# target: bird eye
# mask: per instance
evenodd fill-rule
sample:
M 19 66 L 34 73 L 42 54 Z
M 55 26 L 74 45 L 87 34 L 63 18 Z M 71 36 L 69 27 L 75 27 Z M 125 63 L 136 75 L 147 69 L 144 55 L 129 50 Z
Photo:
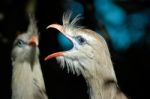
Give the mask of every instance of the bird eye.
M 75 40 L 81 45 L 82 45 L 86 43 L 86 41 L 83 37 L 79 36 L 78 36 L 74 38 L 76 39 Z
M 20 47 L 24 47 L 26 43 L 22 40 L 18 40 L 16 44 L 16 45 Z

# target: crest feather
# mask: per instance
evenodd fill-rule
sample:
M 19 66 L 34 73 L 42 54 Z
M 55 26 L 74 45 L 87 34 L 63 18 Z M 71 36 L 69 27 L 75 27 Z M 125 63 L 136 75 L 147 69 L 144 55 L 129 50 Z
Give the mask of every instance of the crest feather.
M 29 25 L 28 26 L 27 33 L 32 34 L 33 34 L 37 35 L 38 31 L 37 25 L 35 24 L 37 24 L 35 16 L 35 10 L 37 2 L 37 0 L 29 0 L 26 8 L 26 12 L 28 16 L 29 20 Z
M 36 20 L 34 16 L 35 15 L 29 15 L 29 24 L 28 28 L 27 33 L 37 34 L 38 32 L 37 25 L 36 24 Z
M 83 18 L 81 14 L 76 15 L 73 19 L 72 16 L 73 16 L 71 11 L 67 11 L 67 12 L 63 14 L 63 25 L 65 28 L 68 27 L 79 27 L 77 28 L 82 27 L 78 25 L 78 22 Z

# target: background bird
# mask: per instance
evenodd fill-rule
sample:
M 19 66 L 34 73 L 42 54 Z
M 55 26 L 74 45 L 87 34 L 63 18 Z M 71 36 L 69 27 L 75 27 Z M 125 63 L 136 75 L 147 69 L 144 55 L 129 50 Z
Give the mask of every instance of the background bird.
M 31 17 L 30 19 L 30 23 L 27 32 L 22 34 L 18 36 L 14 42 L 12 53 L 12 63 L 13 67 L 12 84 L 12 99 L 47 99 L 47 97 L 45 91 L 45 87 L 44 82 L 40 65 L 39 58 L 38 37 L 37 28 L 33 19 Z
M 47 27 L 48 28 L 54 28 L 58 30 L 62 33 L 73 43 L 73 47 L 71 50 L 58 52 L 49 55 L 44 59 L 47 60 L 56 57 L 57 61 L 60 62 L 60 63 L 62 67 L 67 66 L 68 70 L 73 72 L 74 73 L 78 74 L 82 74 L 86 81 L 88 86 L 88 90 L 90 95 L 90 99 L 127 99 L 127 97 L 120 91 L 118 86 L 117 83 L 116 75 L 115 74 L 110 56 L 110 54 L 106 43 L 103 37 L 99 35 L 95 32 L 91 30 L 77 25 L 77 23 L 80 19 L 79 15 L 77 16 L 71 21 L 71 14 L 72 13 L 68 12 L 64 14 L 63 19 L 63 25 L 56 24 L 52 24 Z
M 35 3 L 34 0 L 31 1 L 33 2 L 30 2 L 27 8 L 29 19 L 29 23 L 27 31 L 25 33 L 18 35 L 14 42 L 11 56 L 12 60 L 13 71 L 12 76 L 12 99 L 47 99 L 46 91 L 45 90 L 45 86 L 41 69 L 39 59 L 39 47 L 38 49 L 39 39 L 38 30 L 36 24 L 36 23 L 33 12 L 34 12 L 33 4 Z

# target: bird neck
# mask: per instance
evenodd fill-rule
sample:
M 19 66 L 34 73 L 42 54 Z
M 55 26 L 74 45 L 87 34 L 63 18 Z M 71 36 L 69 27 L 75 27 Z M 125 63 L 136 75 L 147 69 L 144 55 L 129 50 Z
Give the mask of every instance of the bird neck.
M 27 62 L 23 62 L 19 63 L 20 62 L 15 62 L 13 63 L 13 67 L 12 82 L 12 99 L 34 99 L 33 96 L 33 84 L 32 86 L 33 81 L 32 70 L 30 65 L 31 64 Z
M 111 73 L 107 73 L 110 74 L 110 75 L 105 76 L 100 73 L 96 73 L 95 71 L 94 75 L 88 76 L 84 76 L 86 80 L 88 87 L 89 91 L 90 99 L 127 99 L 125 95 L 120 91 L 118 85 L 117 86 L 117 81 L 115 75 L 111 75 Z M 96 70 L 99 71 L 101 70 Z
M 40 59 L 36 58 L 34 63 L 31 66 L 31 63 L 26 61 L 22 62 L 18 63 L 20 62 L 13 62 L 13 66 L 12 83 L 12 99 L 48 99 L 47 96 L 45 88 L 44 80 L 43 77 L 40 65 L 39 60 Z
M 90 99 L 115 99 L 113 98 L 112 98 L 114 94 L 115 92 L 116 94 L 116 87 L 117 89 L 116 82 L 112 79 L 108 79 L 108 81 L 103 80 L 105 79 L 95 78 L 89 78 L 91 79 L 87 79 L 87 84 L 89 89 Z

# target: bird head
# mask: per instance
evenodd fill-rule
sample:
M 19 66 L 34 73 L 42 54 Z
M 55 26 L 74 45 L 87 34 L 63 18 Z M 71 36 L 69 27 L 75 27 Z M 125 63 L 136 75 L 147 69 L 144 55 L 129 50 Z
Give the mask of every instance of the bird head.
M 30 22 L 28 27 L 27 32 L 21 34 L 17 36 L 17 37 L 14 42 L 13 46 L 12 55 L 12 61 L 19 61 L 17 62 L 27 61 L 31 62 L 38 54 L 39 56 L 38 41 L 38 35 L 37 31 L 38 32 L 35 21 L 31 16 L 30 18 Z
M 80 74 L 81 73 L 85 76 L 93 76 L 97 74 L 95 73 L 102 73 L 106 71 L 107 70 L 106 68 L 110 69 L 111 72 L 109 73 L 113 72 L 112 67 L 110 67 L 111 63 L 110 56 L 106 43 L 102 36 L 91 30 L 77 25 L 77 23 L 80 18 L 80 16 L 79 15 L 75 17 L 72 21 L 70 20 L 71 14 L 67 14 L 69 13 L 63 15 L 63 25 L 56 24 L 52 24 L 47 27 L 48 28 L 54 28 L 58 30 L 72 42 L 73 46 L 73 48 L 67 51 L 62 51 L 51 54 L 46 57 L 45 60 L 47 60 L 55 57 L 62 66 L 62 67 L 66 66 L 74 73 Z M 108 70 L 107 74 L 109 72 Z

